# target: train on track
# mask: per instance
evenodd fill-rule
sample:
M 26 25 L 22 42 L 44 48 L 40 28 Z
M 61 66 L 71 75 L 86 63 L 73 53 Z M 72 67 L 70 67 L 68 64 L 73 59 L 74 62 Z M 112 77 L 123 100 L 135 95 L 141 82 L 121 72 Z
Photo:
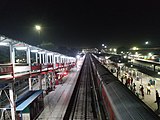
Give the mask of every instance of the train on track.
M 93 65 L 94 73 L 96 76 L 96 80 L 99 92 L 101 95 L 105 112 L 108 117 L 109 120 L 160 120 L 160 117 L 155 113 L 144 103 L 131 91 L 116 78 L 113 74 L 98 61 L 95 57 L 91 55 L 91 60 Z

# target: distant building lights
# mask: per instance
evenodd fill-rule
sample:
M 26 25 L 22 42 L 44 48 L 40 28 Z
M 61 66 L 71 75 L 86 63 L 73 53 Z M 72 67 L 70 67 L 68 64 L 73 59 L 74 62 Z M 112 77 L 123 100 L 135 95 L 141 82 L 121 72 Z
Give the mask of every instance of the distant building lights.
M 135 47 L 133 47 L 132 50 L 139 50 L 139 48 Z
M 113 51 L 116 52 L 118 50 L 114 48 Z
M 152 53 L 148 53 L 148 56 L 152 56 L 153 54 Z
M 126 54 L 124 57 L 123 55 L 123 58 L 127 58 Z
M 151 59 L 155 59 L 155 56 L 151 56 Z

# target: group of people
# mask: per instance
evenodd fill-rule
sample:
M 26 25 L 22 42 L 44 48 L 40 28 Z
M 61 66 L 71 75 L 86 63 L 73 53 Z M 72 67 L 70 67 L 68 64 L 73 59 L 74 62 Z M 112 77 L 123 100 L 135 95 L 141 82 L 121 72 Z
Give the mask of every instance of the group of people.
M 121 81 L 124 85 L 125 84 L 126 87 L 130 88 L 131 92 L 132 90 L 136 95 L 136 85 L 137 84 L 133 83 L 133 78 L 131 77 L 127 77 L 127 74 L 125 74 L 121 77 Z M 138 95 L 138 94 L 137 93 L 137 95 Z
M 121 77 L 121 81 L 124 85 L 124 79 L 125 81 L 125 85 L 128 86 L 132 85 L 133 83 L 133 78 L 131 77 L 127 77 L 127 75 L 125 74 Z
M 136 85 L 137 84 L 133 83 L 133 78 L 131 76 L 127 76 L 127 74 L 124 74 L 121 78 L 121 82 L 132 91 L 139 97 L 139 95 L 141 95 L 143 100 L 144 98 L 144 86 L 142 85 L 139 86 L 139 92 L 136 91 Z M 157 89 L 156 91 L 156 99 L 155 103 L 157 103 L 158 111 L 160 107 L 160 97 Z M 150 81 L 146 87 L 146 91 L 147 95 L 150 95 L 151 93 L 151 86 Z

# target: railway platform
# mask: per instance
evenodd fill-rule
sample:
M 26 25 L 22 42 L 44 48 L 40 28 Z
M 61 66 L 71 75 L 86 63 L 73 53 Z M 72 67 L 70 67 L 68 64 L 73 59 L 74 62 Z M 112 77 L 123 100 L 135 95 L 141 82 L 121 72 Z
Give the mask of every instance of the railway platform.
M 43 111 L 37 119 L 38 120 L 62 120 L 66 111 L 68 105 L 73 91 L 78 78 L 83 61 L 81 61 L 76 67 L 72 68 L 68 75 L 62 79 L 62 83 L 56 86 L 55 90 L 51 92 L 47 95 L 45 96 L 44 101 L 44 105 L 45 107 Z
M 132 77 L 133 79 L 133 83 L 135 83 L 136 87 L 136 93 L 138 93 L 139 98 L 147 105 L 157 114 L 158 114 L 159 117 L 160 115 L 160 110 L 158 110 L 158 107 L 156 101 L 155 103 L 156 99 L 156 90 L 160 93 L 160 78 L 153 76 L 148 75 L 143 73 L 134 67 L 126 67 L 125 65 L 125 68 L 120 70 L 120 72 L 118 78 L 121 82 L 121 77 L 125 75 L 129 76 L 127 77 Z M 154 81 L 155 84 L 152 84 L 150 87 L 151 94 L 147 94 L 147 87 L 149 82 L 150 84 L 150 80 Z M 143 98 L 141 93 L 140 90 L 140 85 L 143 85 L 144 89 L 144 98 Z M 110 71 L 112 67 L 113 69 L 113 66 L 110 66 L 109 69 Z M 117 73 L 115 73 L 114 74 L 117 78 Z M 125 80 L 123 80 L 123 84 L 125 84 Z

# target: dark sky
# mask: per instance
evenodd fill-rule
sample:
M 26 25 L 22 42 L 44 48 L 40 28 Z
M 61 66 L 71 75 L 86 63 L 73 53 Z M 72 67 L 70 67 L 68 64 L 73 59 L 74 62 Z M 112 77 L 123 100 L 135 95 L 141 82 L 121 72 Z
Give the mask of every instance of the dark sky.
M 4 35 L 11 38 L 29 43 L 34 45 L 41 43 L 38 40 L 38 33 L 34 29 L 34 24 L 39 24 L 43 27 L 41 33 L 40 40 L 50 42 L 58 46 L 81 47 L 99 47 L 103 42 L 109 46 L 131 46 L 136 45 L 143 46 L 145 41 L 150 41 L 152 45 L 160 46 L 159 44 L 160 42 L 160 2 L 156 2 L 153 0 L 146 0 L 142 2 L 133 0 L 128 0 L 124 1 L 120 0 L 107 0 L 103 1 L 97 0 L 49 0 L 43 0 L 43 3 L 39 0 L 35 1 L 25 0 L 3 0 L 0 4 L 0 34 Z

